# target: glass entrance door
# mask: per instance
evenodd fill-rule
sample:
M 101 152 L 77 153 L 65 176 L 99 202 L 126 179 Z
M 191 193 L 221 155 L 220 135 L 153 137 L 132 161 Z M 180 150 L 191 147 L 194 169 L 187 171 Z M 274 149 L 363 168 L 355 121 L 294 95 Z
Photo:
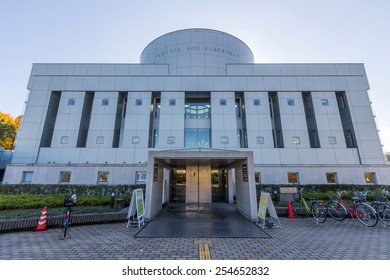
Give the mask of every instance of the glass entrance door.
M 213 169 L 211 170 L 212 196 L 212 202 L 225 202 L 227 197 L 227 171 L 225 170 Z
M 180 168 L 171 169 L 170 176 L 170 202 L 175 202 L 184 203 L 186 199 L 186 168 L 184 167 L 178 167 Z

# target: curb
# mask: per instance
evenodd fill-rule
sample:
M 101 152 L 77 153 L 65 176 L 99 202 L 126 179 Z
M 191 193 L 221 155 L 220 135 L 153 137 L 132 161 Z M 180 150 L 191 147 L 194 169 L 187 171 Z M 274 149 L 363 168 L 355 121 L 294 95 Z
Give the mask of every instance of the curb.
M 72 215 L 72 226 L 103 223 L 108 223 L 123 222 L 127 221 L 127 211 L 125 212 L 102 213 L 86 214 L 76 214 Z M 2 233 L 20 231 L 34 230 L 36 227 L 39 220 L 39 216 L 38 218 L 16 219 L 0 220 L 0 234 Z M 64 220 L 64 216 L 56 216 L 54 217 L 47 217 L 47 228 L 58 228 L 62 226 Z M 287 216 L 287 207 L 276 207 L 275 209 L 278 215 L 282 217 Z
M 105 223 L 122 222 L 127 221 L 127 212 L 117 212 L 113 213 L 86 214 L 76 214 L 72 215 L 72 226 L 77 225 L 82 225 L 100 223 Z M 0 221 L 0 233 L 16 231 L 31 230 L 35 229 L 40 218 L 29 218 L 27 219 L 12 219 Z M 62 226 L 64 218 L 63 216 L 56 216 L 54 217 L 47 217 L 47 228 L 57 228 Z

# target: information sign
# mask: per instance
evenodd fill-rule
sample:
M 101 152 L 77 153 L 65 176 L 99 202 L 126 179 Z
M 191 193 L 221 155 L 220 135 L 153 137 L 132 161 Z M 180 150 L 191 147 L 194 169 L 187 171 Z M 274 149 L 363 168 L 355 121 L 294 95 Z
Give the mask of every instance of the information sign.
M 280 227 L 281 229 L 281 225 L 272 200 L 270 194 L 265 192 L 261 192 L 260 201 L 259 200 L 258 219 L 258 224 L 263 228 L 264 228 L 266 223 L 267 217 L 267 211 L 269 215 L 269 220 L 273 223 L 272 227 Z M 274 226 L 276 221 L 277 221 L 278 225 Z
M 136 189 L 134 190 L 133 190 L 130 204 L 127 217 L 128 221 L 127 225 L 127 229 L 130 226 L 137 226 L 139 227 L 144 224 L 144 202 L 143 189 Z

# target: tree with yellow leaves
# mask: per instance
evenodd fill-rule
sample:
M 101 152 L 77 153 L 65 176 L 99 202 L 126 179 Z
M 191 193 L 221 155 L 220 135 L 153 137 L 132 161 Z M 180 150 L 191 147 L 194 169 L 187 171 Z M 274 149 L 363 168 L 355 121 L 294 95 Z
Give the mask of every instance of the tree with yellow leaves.
M 21 118 L 21 115 L 14 119 L 10 114 L 8 114 L 0 112 L 0 146 L 1 146 L 8 150 L 12 150 L 16 134 L 17 133 Z

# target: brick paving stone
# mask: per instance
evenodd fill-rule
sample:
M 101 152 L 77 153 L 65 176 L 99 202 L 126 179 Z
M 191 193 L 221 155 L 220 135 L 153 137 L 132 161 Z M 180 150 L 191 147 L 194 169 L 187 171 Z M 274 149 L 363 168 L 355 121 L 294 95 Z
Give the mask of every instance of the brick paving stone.
M 85 259 L 89 260 L 110 259 L 157 259 L 198 259 L 198 246 L 196 240 L 209 243 L 212 259 L 261 259 L 270 260 L 289 259 L 312 260 L 329 259 L 346 260 L 361 259 L 373 259 L 390 260 L 390 228 L 379 226 L 372 228 L 365 228 L 358 222 L 350 219 L 340 222 L 330 220 L 321 225 L 316 224 L 313 219 L 296 219 L 280 218 L 283 229 L 268 229 L 264 230 L 273 238 L 268 239 L 250 238 L 134 238 L 139 229 L 132 228 L 127 229 L 125 223 L 93 225 L 72 227 L 72 239 L 59 240 L 61 229 L 50 229 L 46 232 L 17 232 L 0 234 L 0 260 L 6 260 L 17 259 L 21 260 L 48 259 Z

